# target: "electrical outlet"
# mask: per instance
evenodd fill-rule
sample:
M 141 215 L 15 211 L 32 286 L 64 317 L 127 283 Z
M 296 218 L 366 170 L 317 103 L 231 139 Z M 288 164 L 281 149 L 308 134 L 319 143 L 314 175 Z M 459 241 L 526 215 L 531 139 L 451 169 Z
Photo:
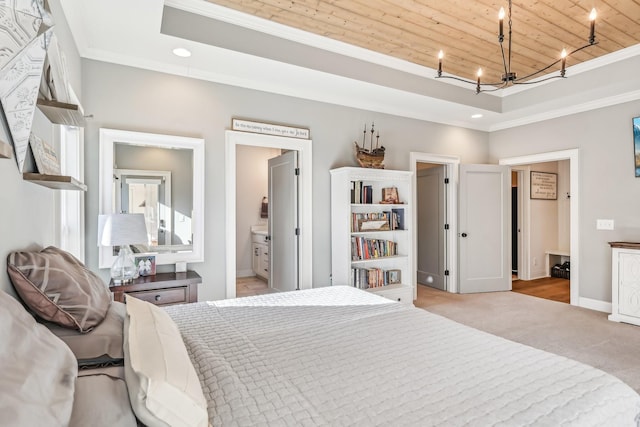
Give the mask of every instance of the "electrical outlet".
M 612 219 L 597 219 L 596 228 L 598 230 L 614 230 L 614 220 Z

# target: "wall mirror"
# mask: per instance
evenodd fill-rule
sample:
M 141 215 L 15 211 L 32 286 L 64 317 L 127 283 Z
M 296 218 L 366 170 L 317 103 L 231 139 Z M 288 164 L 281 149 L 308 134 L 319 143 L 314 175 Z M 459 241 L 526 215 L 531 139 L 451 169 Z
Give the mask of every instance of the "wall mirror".
M 131 245 L 135 254 L 156 256 L 156 264 L 170 264 L 178 262 L 202 262 L 204 258 L 204 139 L 117 130 L 101 128 L 100 133 L 100 203 L 99 210 L 100 214 L 121 213 L 144 213 L 149 241 L 148 245 Z M 117 254 L 110 247 L 100 247 L 99 268 L 110 268 Z

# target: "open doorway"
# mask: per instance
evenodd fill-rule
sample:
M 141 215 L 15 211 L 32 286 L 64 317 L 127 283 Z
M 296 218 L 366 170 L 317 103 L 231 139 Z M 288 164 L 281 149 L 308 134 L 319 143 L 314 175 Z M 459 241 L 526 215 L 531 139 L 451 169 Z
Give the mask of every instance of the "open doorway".
M 244 149 L 239 147 L 256 147 L 297 152 L 299 196 L 297 204 L 298 220 L 298 234 L 296 238 L 299 246 L 296 263 L 298 267 L 295 272 L 297 285 L 301 289 L 307 289 L 312 287 L 312 234 L 311 175 L 311 140 L 307 140 L 233 131 L 226 131 L 225 199 L 226 227 L 225 241 L 226 273 L 226 298 L 236 298 L 237 277 L 243 270 L 238 270 L 237 255 L 237 217 L 239 209 L 236 204 L 240 190 L 237 185 L 239 168 L 237 160 L 238 152 Z M 260 209 L 264 194 L 259 197 Z M 267 263 L 271 261 L 272 254 L 268 254 Z M 272 283 L 271 287 L 278 287 Z
M 555 300 L 559 298 L 573 305 L 580 305 L 579 288 L 579 233 L 578 207 L 579 203 L 578 149 L 509 158 L 500 160 L 500 164 L 512 166 L 512 171 L 517 172 L 518 213 L 520 227 L 516 237 L 518 241 L 518 254 L 517 277 L 521 283 L 514 282 L 513 290 L 525 287 L 531 287 L 536 296 L 546 295 Z M 535 175 L 541 174 L 554 181 L 555 197 L 532 197 L 531 188 L 532 171 Z M 552 268 L 557 265 L 563 266 L 569 271 L 557 273 L 568 278 L 561 277 L 555 278 L 551 277 Z
M 455 236 L 457 232 L 457 224 L 455 217 L 457 210 L 457 186 L 458 168 L 460 161 L 458 157 L 415 152 L 410 152 L 410 169 L 414 174 L 413 190 L 415 229 L 413 247 L 415 271 L 413 280 L 413 284 L 421 284 L 452 292 L 457 292 L 457 273 L 455 268 L 451 268 L 451 263 L 455 263 L 457 247 Z

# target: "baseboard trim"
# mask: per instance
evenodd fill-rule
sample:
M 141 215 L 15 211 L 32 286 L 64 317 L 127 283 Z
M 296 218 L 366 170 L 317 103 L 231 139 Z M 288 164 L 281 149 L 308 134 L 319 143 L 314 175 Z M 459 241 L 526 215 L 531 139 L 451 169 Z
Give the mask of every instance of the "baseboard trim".
M 612 303 L 604 301 L 598 300 L 583 297 L 579 297 L 579 306 L 585 308 L 602 312 L 608 313 L 612 313 Z

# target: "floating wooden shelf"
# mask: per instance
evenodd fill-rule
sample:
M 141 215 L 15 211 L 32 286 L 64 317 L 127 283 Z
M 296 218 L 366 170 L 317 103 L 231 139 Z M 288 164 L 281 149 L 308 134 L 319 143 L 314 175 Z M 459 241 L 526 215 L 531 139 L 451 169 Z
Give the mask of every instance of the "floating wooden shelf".
M 3 141 L 0 141 L 0 158 L 11 158 L 13 153 L 12 146 L 7 143 Z
M 85 126 L 85 119 L 82 111 L 78 105 L 65 103 L 38 98 L 37 103 L 38 107 L 52 123 L 70 126 L 83 127 Z
M 56 189 L 67 190 L 86 191 L 87 187 L 86 185 L 69 176 L 49 175 L 25 172 L 23 175 L 23 179 L 49 188 Z

